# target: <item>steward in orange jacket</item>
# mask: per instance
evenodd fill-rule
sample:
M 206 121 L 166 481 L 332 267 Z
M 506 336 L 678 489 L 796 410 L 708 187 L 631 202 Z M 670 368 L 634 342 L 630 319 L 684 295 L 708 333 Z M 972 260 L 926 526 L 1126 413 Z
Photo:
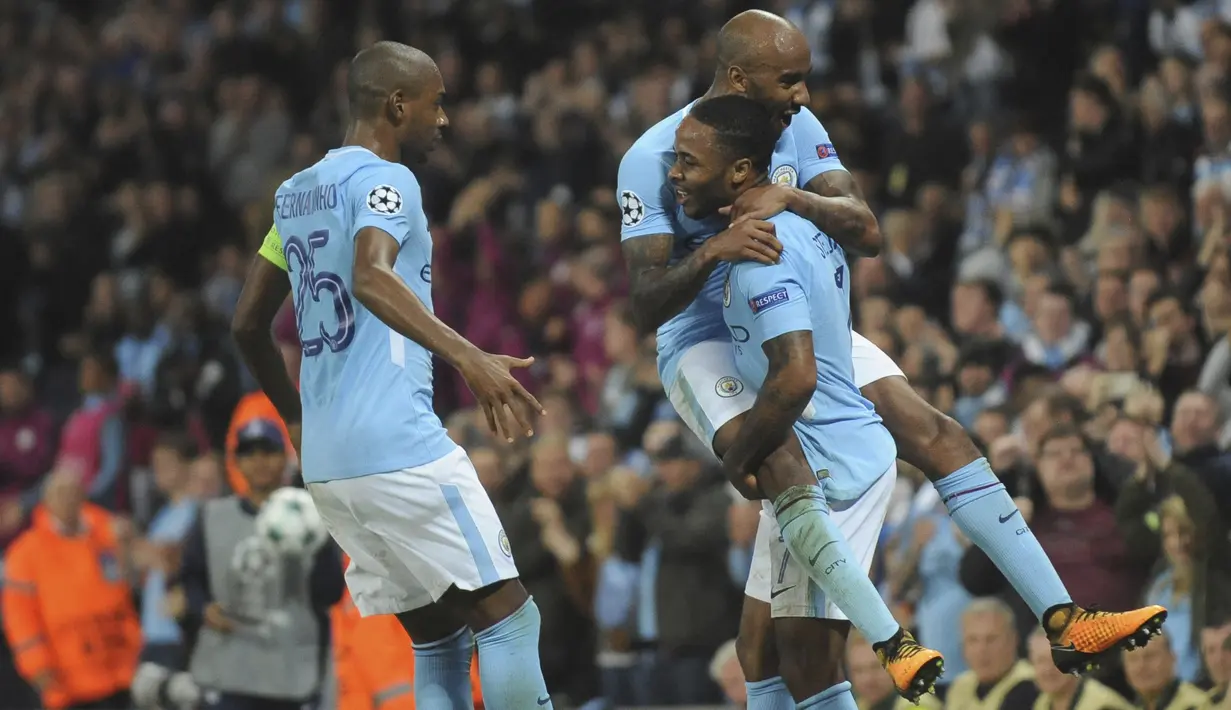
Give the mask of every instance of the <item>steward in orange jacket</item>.
M 331 631 L 337 687 L 336 710 L 414 710 L 415 704 L 413 695 L 414 669 L 413 653 L 410 640 L 397 618 L 392 615 L 361 617 L 348 592 L 331 611 Z M 483 710 L 477 658 L 472 660 L 471 677 L 475 709 Z
M 7 550 L 2 600 L 4 628 L 19 674 L 40 692 L 44 708 L 55 709 L 96 702 L 106 707 L 125 707 L 142 644 L 140 625 L 133 603 L 113 516 L 103 509 L 85 502 L 80 477 L 72 473 L 54 472 L 46 485 L 43 504 L 36 508 L 31 528 L 21 534 Z

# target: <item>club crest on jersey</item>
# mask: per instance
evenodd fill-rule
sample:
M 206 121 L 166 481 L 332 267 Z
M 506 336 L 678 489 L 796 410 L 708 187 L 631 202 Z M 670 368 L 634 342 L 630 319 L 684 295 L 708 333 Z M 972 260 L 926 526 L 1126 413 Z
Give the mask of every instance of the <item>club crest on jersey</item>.
M 631 227 L 640 223 L 644 217 L 644 204 L 641 198 L 635 193 L 629 190 L 625 190 L 620 193 L 619 203 L 622 225 L 626 227 Z
M 399 213 L 402 208 L 402 197 L 397 189 L 389 185 L 378 185 L 369 192 L 366 199 L 367 208 L 376 214 L 391 215 Z
M 796 186 L 797 180 L 797 173 L 794 167 L 789 165 L 781 165 L 772 172 L 771 180 L 774 184 L 791 187 Z
M 501 530 L 498 535 L 498 540 L 501 551 L 505 556 L 511 559 L 512 557 L 510 542 L 508 537 L 505 531 Z
M 779 287 L 755 296 L 748 300 L 751 311 L 755 314 L 759 314 L 789 301 L 789 293 L 785 287 Z
M 723 300 L 723 307 L 726 308 L 730 306 L 731 302 L 730 272 L 728 271 L 727 277 L 724 281 Z
M 735 397 L 744 391 L 744 385 L 740 380 L 731 376 L 724 376 L 718 380 L 715 386 L 715 392 L 719 397 L 728 398 Z

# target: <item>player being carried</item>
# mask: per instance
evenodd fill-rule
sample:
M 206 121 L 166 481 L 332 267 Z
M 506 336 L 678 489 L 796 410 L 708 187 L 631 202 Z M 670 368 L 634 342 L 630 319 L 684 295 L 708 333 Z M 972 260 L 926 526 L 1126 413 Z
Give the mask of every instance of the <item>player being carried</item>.
M 722 457 L 731 482 L 747 495 L 754 496 L 752 474 L 763 493 L 783 495 L 763 513 L 741 620 L 739 653 L 749 686 L 750 708 L 778 708 L 831 691 L 837 680 L 847 617 L 869 637 L 903 697 L 916 698 L 932 685 L 941 670 L 940 654 L 922 647 L 894 623 L 877 594 L 852 594 L 851 589 L 869 590 L 866 574 L 888 501 L 877 497 L 879 479 L 853 503 L 842 501 L 830 516 L 825 499 L 850 496 L 881 471 L 845 472 L 839 484 L 833 470 L 822 488 L 788 425 L 793 407 L 778 401 L 769 420 L 747 420 L 757 398 L 738 373 L 732 342 L 751 337 L 723 323 L 723 288 L 730 263 L 777 264 L 782 246 L 769 219 L 788 211 L 805 219 L 852 254 L 876 254 L 880 240 L 876 223 L 819 122 L 806 108 L 810 52 L 799 29 L 776 15 L 752 10 L 734 17 L 721 31 L 718 42 L 718 71 L 706 99 L 738 93 L 770 110 L 776 134 L 766 175 L 733 180 L 737 157 L 714 149 L 724 162 L 702 166 L 703 155 L 676 155 L 672 143 L 691 105 L 650 128 L 630 149 L 621 163 L 617 189 L 623 213 L 623 250 L 630 277 L 632 303 L 644 330 L 658 329 L 659 369 L 667 394 L 687 425 Z M 1157 606 L 1121 614 L 1090 612 L 1075 605 L 1003 486 L 960 426 L 921 399 L 888 356 L 854 332 L 850 335 L 854 382 L 896 441 L 899 456 L 927 473 L 962 532 L 990 555 L 1039 618 L 1052 643 L 1054 660 L 1063 671 L 1082 672 L 1116 649 L 1144 642 L 1162 623 L 1166 611 Z M 677 206 L 710 180 L 723 187 L 733 205 L 722 217 Z M 822 566 L 820 557 L 846 544 L 862 574 L 845 575 L 845 564 Z M 813 604 L 816 586 L 826 594 L 828 604 Z M 782 295 L 774 290 L 760 307 L 773 305 Z M 678 192 L 669 182 L 669 171 L 680 181 Z M 786 584 L 787 576 L 809 583 Z
M 501 523 L 465 452 L 450 440 L 433 410 L 433 353 L 460 371 L 481 405 L 493 430 L 508 438 L 529 433 L 540 405 L 509 373 L 531 361 L 484 353 L 433 316 L 430 282 L 432 243 L 416 177 L 398 161 L 403 146 L 419 155 L 431 150 L 448 122 L 442 107 L 444 92 L 440 72 L 429 56 L 406 45 L 383 41 L 355 55 L 347 78 L 351 122 L 342 146 L 280 185 L 275 196 L 274 224 L 249 271 L 232 327 L 246 362 L 298 441 L 302 413 L 302 469 L 305 482 L 333 537 L 351 558 L 345 579 L 361 615 L 396 614 L 412 639 L 416 660 L 414 695 L 418 708 L 471 708 L 470 662 L 477 644 L 486 707 L 499 710 L 551 707 L 538 660 L 540 613 L 521 585 Z M 289 291 L 292 295 L 304 356 L 299 393 L 289 378 L 270 335 L 270 322 Z

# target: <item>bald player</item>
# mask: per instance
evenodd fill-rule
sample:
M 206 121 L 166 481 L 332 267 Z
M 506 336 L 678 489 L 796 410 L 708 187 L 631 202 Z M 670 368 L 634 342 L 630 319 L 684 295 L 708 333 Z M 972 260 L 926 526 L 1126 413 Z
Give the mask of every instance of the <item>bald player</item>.
M 469 664 L 477 644 L 486 707 L 497 710 L 551 707 L 538 658 L 540 612 L 521 584 L 503 528 L 465 452 L 451 440 L 433 410 L 432 354 L 459 370 L 481 404 L 494 431 L 507 438 L 529 433 L 540 406 L 509 373 L 531 361 L 484 353 L 433 316 L 430 282 L 432 242 L 415 175 L 398 161 L 404 148 L 418 158 L 437 144 L 448 121 L 441 105 L 445 94 L 439 69 L 425 53 L 401 44 L 382 41 L 356 55 L 348 73 L 348 93 L 352 120 L 342 146 L 282 184 L 275 195 L 274 224 L 250 269 L 232 328 L 248 365 L 295 436 L 303 428 L 301 457 L 304 480 L 332 535 L 351 558 L 345 579 L 361 615 L 396 614 L 412 639 L 416 660 L 414 696 L 421 709 L 473 708 Z M 272 318 L 290 291 L 304 352 L 299 393 L 289 378 L 270 335 Z
M 810 70 L 810 56 L 804 37 L 786 19 L 753 10 L 734 17 L 719 36 L 719 68 L 706 98 L 734 93 L 753 98 L 770 108 L 783 128 L 772 159 L 769 185 L 747 190 L 726 213 L 729 220 L 690 220 L 675 203 L 688 197 L 672 187 L 666 175 L 677 157 L 672 149 L 675 132 L 691 105 L 648 130 L 625 155 L 620 167 L 618 195 L 623 217 L 623 251 L 629 271 L 635 312 L 642 330 L 658 329 L 660 375 L 673 404 L 689 427 L 721 456 L 730 449 L 755 399 L 736 373 L 732 345 L 742 334 L 728 331 L 723 322 L 723 285 L 729 264 L 744 261 L 775 263 L 781 247 L 766 220 L 786 209 L 804 217 L 854 255 L 875 255 L 881 241 L 877 225 L 820 123 L 805 107 L 810 98 L 804 80 Z M 1044 624 L 1059 668 L 1078 673 L 1131 641 L 1141 643 L 1162 624 L 1166 611 L 1156 606 L 1121 615 L 1090 612 L 1076 607 L 1002 485 L 960 426 L 919 398 L 894 362 L 867 340 L 852 332 L 853 379 L 896 440 L 900 457 L 925 471 L 937 488 L 961 530 L 992 557 Z M 797 564 L 776 524 L 782 513 L 765 506 L 741 620 L 739 652 L 754 708 L 792 707 L 785 687 L 842 679 L 836 662 L 845 633 L 840 614 L 818 623 L 799 623 L 789 616 L 815 606 L 792 599 L 801 589 L 782 586 L 784 565 Z M 894 644 L 881 641 L 875 647 L 903 696 L 916 696 L 936 677 L 931 654 L 895 653 Z M 850 530 L 845 537 L 867 567 L 884 513 L 881 508 L 869 530 Z M 739 462 L 761 478 L 790 465 L 791 440 L 764 461 Z M 736 471 L 731 482 L 748 496 L 753 484 Z

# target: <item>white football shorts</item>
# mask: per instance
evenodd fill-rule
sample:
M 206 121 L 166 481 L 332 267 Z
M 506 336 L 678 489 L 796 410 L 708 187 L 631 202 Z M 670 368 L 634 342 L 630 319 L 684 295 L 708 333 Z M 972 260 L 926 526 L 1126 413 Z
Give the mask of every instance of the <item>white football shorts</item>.
M 420 467 L 306 485 L 331 535 L 351 560 L 346 571 L 346 584 L 362 616 L 397 613 L 417 609 L 438 601 L 451 585 L 463 590 L 475 590 L 518 575 L 507 537 L 493 505 L 464 450 L 459 447 L 450 454 Z
M 727 340 L 714 340 L 700 343 L 688 349 L 680 358 L 673 386 L 667 394 L 674 408 L 689 429 L 704 442 L 711 444 L 717 431 L 728 422 L 751 409 L 755 399 L 755 393 L 745 386 L 736 369 L 732 344 Z M 893 360 L 869 340 L 852 330 L 852 352 L 854 383 L 860 388 L 889 376 L 905 376 Z
M 765 500 L 761 514 L 745 595 L 770 604 L 773 618 L 814 618 L 846 620 L 845 614 L 832 603 L 808 575 L 806 569 L 792 557 L 781 537 L 771 502 Z M 859 564 L 866 573 L 870 571 L 887 511 L 892 499 L 897 477 L 896 460 L 889 470 L 859 499 L 842 507 L 831 504 L 831 518 L 848 542 Z
M 689 429 L 703 441 L 712 444 L 716 432 L 728 422 L 751 409 L 756 396 L 738 376 L 731 342 L 715 340 L 694 345 L 680 358 L 674 384 L 668 395 L 675 409 Z M 795 567 L 782 542 L 770 501 L 761 515 L 746 595 L 772 605 L 774 617 L 845 618 L 810 581 L 803 569 Z M 857 501 L 842 510 L 834 509 L 832 515 L 866 570 L 870 569 L 897 475 L 895 465 Z M 895 362 L 872 342 L 852 330 L 852 354 L 854 382 L 859 389 L 886 377 L 905 375 Z

